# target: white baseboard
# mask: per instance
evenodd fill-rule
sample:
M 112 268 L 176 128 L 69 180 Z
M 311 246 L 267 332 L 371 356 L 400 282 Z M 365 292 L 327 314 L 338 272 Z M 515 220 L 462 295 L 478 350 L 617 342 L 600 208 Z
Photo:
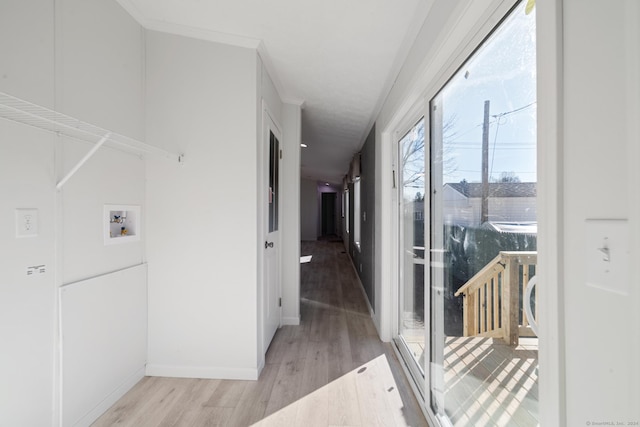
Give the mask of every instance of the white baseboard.
M 347 255 L 349 256 L 350 262 L 354 272 L 361 291 L 366 303 L 370 315 L 374 321 L 375 325 L 375 312 L 369 301 L 369 297 L 366 292 L 363 284 L 361 280 L 352 257 L 347 250 Z M 379 336 L 380 334 L 378 330 Z
M 284 325 L 289 325 L 296 326 L 300 325 L 300 317 L 298 316 L 296 317 L 284 317 L 281 319 L 281 323 L 284 327 Z
M 116 389 L 110 394 L 94 408 L 74 424 L 74 427 L 80 427 L 89 426 L 94 422 L 112 406 L 116 402 L 137 384 L 145 375 L 145 368 L 142 367 L 127 379 Z
M 220 379 L 241 380 L 257 380 L 259 375 L 259 368 L 234 368 L 212 367 L 182 366 L 147 364 L 146 369 L 146 375 L 151 376 L 185 378 Z

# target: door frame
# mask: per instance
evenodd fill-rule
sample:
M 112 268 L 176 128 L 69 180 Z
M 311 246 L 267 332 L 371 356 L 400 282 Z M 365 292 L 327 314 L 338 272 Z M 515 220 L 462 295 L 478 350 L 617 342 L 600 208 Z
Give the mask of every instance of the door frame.
M 333 235 L 337 234 L 337 210 L 338 202 L 337 198 L 338 194 L 335 190 L 330 192 L 321 192 L 321 204 L 320 208 L 321 214 L 321 235 Z M 325 211 L 325 199 L 329 199 L 328 195 L 333 195 L 332 199 L 331 197 L 333 208 L 331 213 L 333 228 L 330 230 L 325 230 L 325 218 L 326 220 Z
M 427 60 L 408 72 L 415 77 L 411 82 L 399 87 L 394 95 L 399 100 L 379 117 L 380 139 L 379 149 L 381 182 L 390 182 L 380 189 L 381 219 L 380 237 L 381 245 L 381 288 L 380 333 L 383 340 L 394 339 L 398 330 L 398 302 L 399 258 L 395 251 L 399 247 L 398 192 L 398 168 L 397 143 L 403 131 L 409 128 L 407 117 L 415 117 L 415 111 L 424 111 L 425 119 L 429 119 L 429 102 L 468 57 L 519 0 L 491 0 L 487 3 L 473 2 L 459 6 L 452 16 L 456 16 L 459 25 L 451 27 L 441 38 L 433 52 L 427 54 Z M 558 214 L 557 197 L 558 191 L 558 132 L 557 117 L 559 109 L 557 100 L 560 63 L 558 52 L 562 50 L 558 35 L 561 28 L 561 4 L 546 5 L 536 4 L 538 20 L 538 101 L 548 99 L 549 110 L 539 110 L 538 117 L 538 222 L 539 249 L 549 270 L 539 273 L 553 283 L 557 283 L 560 275 L 557 261 L 558 245 Z M 564 393 L 562 352 L 563 338 L 559 327 L 562 323 L 561 308 L 557 298 L 559 293 L 550 292 L 542 296 L 546 305 L 544 317 L 548 321 L 541 329 L 541 335 L 547 342 L 539 350 L 539 361 L 545 380 L 539 384 L 541 397 L 539 403 L 540 419 L 543 425 L 545 420 L 552 420 L 551 425 L 564 418 L 564 411 L 560 402 Z M 435 425 L 443 425 L 431 409 L 429 400 L 421 399 L 420 392 L 414 382 L 409 382 L 427 419 Z M 548 35 L 542 33 L 541 19 L 550 26 Z M 545 174 L 540 172 L 545 163 L 552 172 Z M 425 370 L 425 382 L 429 384 L 430 369 Z M 430 287 L 430 274 L 426 274 L 425 287 Z M 405 373 L 411 377 L 408 367 L 402 363 Z M 425 140 L 430 139 L 430 130 L 425 130 Z M 425 141 L 426 146 L 430 147 L 430 141 Z M 399 350 L 394 344 L 394 348 L 399 355 Z M 424 182 L 429 189 L 431 184 Z
M 264 243 L 269 233 L 268 228 L 269 215 L 265 207 L 268 199 L 267 191 L 269 184 L 268 170 L 270 130 L 272 131 L 280 143 L 280 150 L 282 150 L 283 140 L 282 127 L 273 114 L 266 101 L 262 98 L 262 111 L 261 118 L 262 122 L 259 128 L 258 143 L 258 195 L 257 199 L 258 205 L 258 260 L 259 264 L 258 309 L 258 372 L 264 367 L 266 351 L 272 341 L 266 342 L 265 331 L 267 326 L 266 309 L 267 299 L 266 295 L 267 289 L 265 253 Z M 278 266 L 278 288 L 277 293 L 281 299 L 282 293 L 282 240 L 280 232 L 280 240 L 275 248 Z M 278 232 L 281 231 L 282 209 L 279 205 L 278 214 Z M 278 306 L 279 328 L 282 324 L 282 306 Z M 282 185 L 282 180 L 278 179 L 278 194 Z M 281 174 L 281 167 L 278 172 Z
M 394 180 L 394 187 L 392 191 L 393 209 L 391 219 L 392 224 L 393 248 L 391 268 L 393 285 L 391 337 L 394 341 L 394 348 L 405 360 L 403 365 L 415 382 L 412 386 L 417 394 L 424 400 L 428 393 L 426 387 L 429 383 L 430 373 L 429 366 L 423 366 L 424 380 L 414 366 L 410 366 L 408 361 L 412 358 L 408 348 L 401 344 L 400 317 L 400 304 L 403 299 L 403 287 L 404 281 L 402 264 L 403 240 L 400 228 L 402 224 L 401 200 L 402 194 L 401 172 L 402 168 L 400 153 L 401 147 L 400 142 L 409 131 L 422 119 L 425 127 L 424 141 L 425 147 L 425 172 L 424 183 L 425 187 L 424 232 L 425 245 L 424 292 L 425 362 L 429 361 L 430 345 L 427 335 L 430 323 L 430 317 L 427 312 L 430 301 L 430 278 L 428 274 L 429 248 L 430 243 L 428 239 L 430 231 L 429 211 L 426 207 L 429 201 L 428 193 L 430 186 L 429 162 L 430 158 L 428 150 L 430 144 L 428 106 L 424 106 L 425 99 L 421 98 L 405 115 L 395 128 L 391 142 L 393 176 Z M 423 384 L 417 384 L 420 380 Z

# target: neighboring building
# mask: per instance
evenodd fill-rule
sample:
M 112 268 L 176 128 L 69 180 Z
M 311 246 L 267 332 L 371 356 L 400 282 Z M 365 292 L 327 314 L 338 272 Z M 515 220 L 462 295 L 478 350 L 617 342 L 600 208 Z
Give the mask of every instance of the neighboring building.
M 536 183 L 506 182 L 489 183 L 489 194 L 488 209 L 489 223 L 496 225 L 495 229 L 500 229 L 499 224 L 514 224 L 526 226 L 531 230 L 532 223 L 536 223 Z M 466 226 L 479 226 L 481 222 L 482 183 L 469 183 L 464 181 L 459 183 L 445 183 L 444 188 L 444 220 L 446 224 L 456 224 Z

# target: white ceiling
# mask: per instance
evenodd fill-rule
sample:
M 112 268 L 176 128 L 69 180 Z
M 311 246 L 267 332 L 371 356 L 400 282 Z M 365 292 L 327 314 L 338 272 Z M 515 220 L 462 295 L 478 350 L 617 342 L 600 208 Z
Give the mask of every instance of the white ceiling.
M 431 0 L 281 0 L 116 0 L 146 28 L 258 49 L 284 101 L 303 104 L 302 121 L 302 139 L 309 147 L 302 150 L 302 177 L 339 184 L 346 172 L 351 158 L 361 147 L 413 41 L 429 10 Z

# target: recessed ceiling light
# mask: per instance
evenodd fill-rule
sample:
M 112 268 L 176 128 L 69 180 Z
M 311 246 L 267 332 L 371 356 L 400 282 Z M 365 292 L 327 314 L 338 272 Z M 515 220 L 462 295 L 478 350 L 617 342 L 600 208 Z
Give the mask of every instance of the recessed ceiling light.
M 303 148 L 307 148 L 308 147 L 307 144 L 303 143 L 302 143 L 299 145 Z
M 326 186 L 330 186 L 330 184 L 329 183 L 325 183 Z

